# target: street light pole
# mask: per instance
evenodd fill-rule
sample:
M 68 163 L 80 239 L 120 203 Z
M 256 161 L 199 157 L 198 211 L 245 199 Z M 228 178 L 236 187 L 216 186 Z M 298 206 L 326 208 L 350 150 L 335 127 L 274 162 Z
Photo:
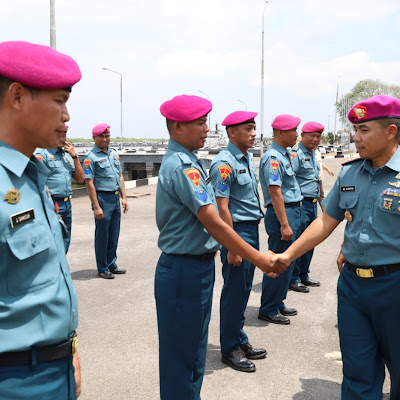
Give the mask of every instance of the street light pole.
M 339 74 L 337 78 L 337 89 L 336 94 L 335 111 L 334 129 L 333 136 L 333 142 L 335 142 L 336 134 L 336 130 L 337 116 L 337 112 L 338 94 L 338 89 L 339 81 L 341 77 L 341 74 Z
M 260 157 L 264 156 L 263 155 L 263 147 L 264 125 L 264 17 L 267 5 L 273 1 L 271 0 L 265 0 L 264 11 L 263 9 L 262 20 L 262 49 L 261 70 L 261 136 Z
M 123 138 L 123 90 L 122 79 L 122 75 L 120 72 L 104 67 L 101 69 L 105 70 L 118 74 L 120 77 L 120 138 L 121 136 L 120 145 L 120 150 L 122 150 Z
M 240 102 L 245 105 L 245 108 L 247 112 L 247 104 L 241 100 L 239 99 L 236 101 Z
M 212 127 L 211 129 L 211 110 L 208 115 L 208 119 L 209 119 L 208 123 L 210 131 L 211 131 Z M 206 96 L 208 100 L 210 99 L 209 95 L 202 91 L 198 89 L 199 92 Z
M 55 0 L 50 0 L 50 47 L 56 49 L 56 37 L 55 18 Z

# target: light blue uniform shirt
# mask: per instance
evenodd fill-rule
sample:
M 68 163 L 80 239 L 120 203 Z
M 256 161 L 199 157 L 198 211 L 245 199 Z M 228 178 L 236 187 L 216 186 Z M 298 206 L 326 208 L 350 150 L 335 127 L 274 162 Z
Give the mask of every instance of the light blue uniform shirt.
M 159 248 L 164 252 L 170 254 L 187 254 L 198 255 L 216 251 L 221 247 L 209 234 L 197 218 L 198 209 L 205 205 L 212 204 L 217 208 L 214 192 L 207 176 L 203 161 L 177 142 L 170 140 L 167 151 L 163 158 L 159 174 L 156 198 L 156 221 L 160 233 L 158 243 Z
M 121 186 L 120 181 L 120 175 L 122 172 L 118 153 L 116 150 L 109 147 L 107 152 L 105 152 L 95 145 L 92 150 L 88 152 L 83 161 L 83 168 L 85 176 L 85 179 L 93 179 L 94 183 L 95 189 L 99 191 L 115 191 L 119 190 Z
M 72 183 L 71 179 L 76 171 L 72 157 L 62 149 L 55 149 L 42 149 L 37 152 L 36 156 L 41 163 L 47 168 L 49 173 L 47 183 L 51 196 L 63 198 L 72 195 Z
M 370 160 L 358 159 L 344 164 L 333 187 L 323 202 L 326 213 L 331 217 L 337 220 L 343 220 L 346 212 L 350 213 L 352 221 L 347 221 L 345 229 L 343 254 L 350 263 L 359 266 L 375 266 L 400 263 L 400 253 L 399 249 L 400 237 L 400 149 L 399 147 L 393 157 L 382 167 L 374 169 L 371 164 Z
M 315 158 L 315 154 L 313 150 L 309 151 L 303 144 L 301 141 L 292 149 L 291 158 L 291 163 L 303 196 L 306 197 L 319 198 L 320 194 L 319 181 L 319 164 Z
M 260 208 L 260 203 L 258 189 L 258 183 L 255 165 L 251 158 L 251 156 L 247 151 L 244 155 L 233 143 L 229 142 L 227 148 L 221 151 L 214 159 L 211 164 L 210 171 L 210 176 L 216 197 L 229 198 L 229 209 L 233 222 L 250 221 L 260 220 L 264 215 Z
M 264 207 L 273 204 L 269 192 L 269 186 L 280 186 L 285 203 L 297 202 L 303 199 L 299 185 L 297 182 L 290 160 L 290 153 L 274 142 L 273 142 L 260 161 L 260 181 L 264 197 Z
M 47 173 L 46 169 L 35 157 L 29 158 L 0 141 L 0 195 L 1 199 L 0 218 L 0 353 L 4 352 L 26 350 L 33 346 L 46 346 L 67 340 L 69 336 L 77 327 L 78 319 L 77 298 L 66 257 L 61 225 L 46 187 Z M 9 196 L 11 189 L 17 189 L 21 198 L 15 204 L 10 203 L 5 197 Z M 10 217 L 17 214 L 23 223 L 12 226 Z M 34 218 L 24 219 L 24 212 L 33 208 Z

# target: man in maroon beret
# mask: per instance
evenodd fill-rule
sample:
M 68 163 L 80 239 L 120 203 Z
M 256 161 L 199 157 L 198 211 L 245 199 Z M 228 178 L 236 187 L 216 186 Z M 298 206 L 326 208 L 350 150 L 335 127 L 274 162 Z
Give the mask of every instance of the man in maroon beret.
M 0 398 L 18 400 L 29 398 L 33 400 L 46 399 L 69 400 L 76 399 L 80 392 L 80 370 L 75 329 L 78 323 L 77 298 L 66 257 L 62 229 L 46 184 L 48 171 L 33 154 L 36 148 L 56 148 L 70 116 L 66 106 L 72 86 L 81 79 L 80 69 L 73 59 L 46 46 L 17 41 L 0 43 L 0 194 L 2 201 L 0 205 L 0 328 Z

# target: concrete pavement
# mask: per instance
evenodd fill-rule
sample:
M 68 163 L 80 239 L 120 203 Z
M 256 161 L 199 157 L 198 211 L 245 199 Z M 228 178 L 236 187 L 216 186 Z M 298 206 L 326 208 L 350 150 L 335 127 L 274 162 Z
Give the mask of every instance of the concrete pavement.
M 130 209 L 122 218 L 118 257 L 118 265 L 128 270 L 128 274 L 118 276 L 113 280 L 104 280 L 97 277 L 94 254 L 94 220 L 88 197 L 72 199 L 73 215 L 72 238 L 68 258 L 79 301 L 79 351 L 82 367 L 82 400 L 125 400 L 129 399 L 148 400 L 159 399 L 158 384 L 158 345 L 155 303 L 153 295 L 154 273 L 160 251 L 157 246 L 158 232 L 155 221 L 155 198 L 156 184 L 127 190 L 129 195 L 140 195 L 128 198 Z M 326 241 L 316 248 L 311 267 L 311 277 L 321 281 L 321 287 L 311 289 L 309 294 L 289 292 L 286 304 L 299 310 L 298 316 L 291 317 L 291 326 L 279 326 L 257 320 L 261 291 L 262 273 L 257 269 L 246 315 L 246 331 L 253 345 L 268 349 L 267 359 L 255 361 L 257 372 L 250 374 L 237 372 L 220 362 L 219 332 L 219 298 L 222 286 L 221 263 L 217 256 L 213 309 L 209 330 L 209 340 L 206 369 L 202 392 L 202 400 L 237 400 L 241 399 L 278 400 L 292 399 L 297 400 L 340 400 L 341 364 L 337 359 L 339 350 L 336 315 L 336 286 L 338 275 L 335 261 L 343 238 L 344 222 Z M 328 159 L 323 162 L 337 174 L 344 159 Z M 267 237 L 264 226 L 260 225 L 261 250 L 268 250 Z M 324 187 L 327 193 L 335 179 L 325 173 Z M 385 382 L 385 393 L 389 392 L 388 382 Z

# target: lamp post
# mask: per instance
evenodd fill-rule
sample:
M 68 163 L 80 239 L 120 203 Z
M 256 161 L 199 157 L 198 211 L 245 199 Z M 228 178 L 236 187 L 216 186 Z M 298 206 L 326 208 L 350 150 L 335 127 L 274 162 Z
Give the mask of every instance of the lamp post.
M 241 100 L 239 99 L 236 101 L 240 102 L 245 105 L 245 108 L 247 112 L 247 104 Z
M 341 74 L 339 74 L 337 78 L 337 87 L 336 94 L 335 111 L 334 129 L 333 136 L 333 142 L 335 142 L 336 134 L 336 130 L 337 116 L 337 112 L 338 94 L 338 89 L 339 81 L 341 77 Z
M 120 72 L 104 67 L 101 69 L 105 70 L 118 74 L 120 77 L 120 135 L 121 139 L 120 144 L 120 150 L 122 150 L 123 138 L 123 92 L 122 79 L 122 75 Z
M 208 115 L 208 123 L 210 131 L 211 131 L 212 127 L 211 129 L 211 110 Z M 208 100 L 210 99 L 209 95 L 202 91 L 198 89 L 199 92 L 206 96 Z
M 56 49 L 56 37 L 55 18 L 55 0 L 50 0 L 50 47 Z
M 260 157 L 264 156 L 263 155 L 263 147 L 264 125 L 264 17 L 266 9 L 268 4 L 272 2 L 272 0 L 265 0 L 264 11 L 263 9 L 262 20 L 262 49 L 261 70 L 261 136 Z

